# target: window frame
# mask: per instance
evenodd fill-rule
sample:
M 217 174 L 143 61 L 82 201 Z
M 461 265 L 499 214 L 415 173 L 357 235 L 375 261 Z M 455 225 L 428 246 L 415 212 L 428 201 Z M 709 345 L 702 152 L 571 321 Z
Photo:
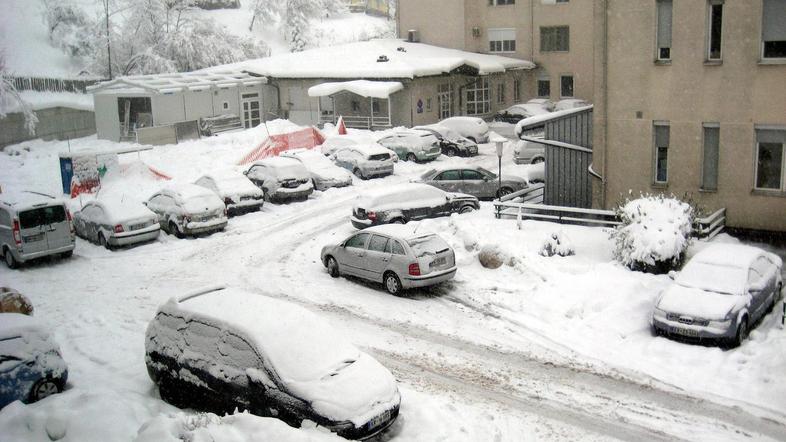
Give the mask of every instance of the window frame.
M 496 103 L 499 104 L 504 104 L 506 101 L 506 84 L 504 81 L 497 83 L 496 92 Z
M 550 78 L 544 78 L 540 79 L 537 79 L 536 88 L 537 86 L 537 94 L 539 98 L 550 98 L 551 96 L 551 82 Z M 548 94 L 544 95 L 541 95 L 541 89 L 540 91 L 541 82 L 542 82 L 546 83 L 548 91 Z
M 516 53 L 516 47 L 517 35 L 516 28 L 487 28 L 487 34 L 489 46 L 489 53 Z M 495 49 L 495 43 L 499 43 L 499 48 Z
M 753 162 L 754 166 L 753 181 L 753 187 L 754 191 L 769 193 L 786 193 L 786 126 L 757 126 L 754 127 L 754 155 Z M 776 131 L 783 132 L 784 141 L 781 142 L 781 167 L 779 188 L 770 188 L 758 187 L 759 161 L 759 155 L 761 144 L 777 144 L 775 143 L 759 141 L 758 130 Z
M 513 96 L 514 102 L 519 102 L 521 99 L 521 79 L 517 78 L 516 77 L 513 81 Z
M 766 63 L 768 62 L 773 63 L 786 63 L 786 53 L 780 57 L 769 57 L 765 56 L 765 44 L 769 41 L 783 41 L 781 40 L 765 40 L 765 26 L 766 6 L 764 3 L 768 0 L 763 0 L 762 3 L 761 33 L 760 38 L 760 60 Z M 786 13 L 785 13 L 781 20 L 786 20 Z
M 723 13 L 725 0 L 708 0 L 707 5 L 707 26 L 706 47 L 705 60 L 709 62 L 718 62 L 722 61 L 723 55 Z M 720 25 L 718 49 L 718 53 L 717 57 L 712 57 L 713 35 L 714 25 L 713 18 L 713 14 L 715 6 L 719 6 L 721 9 Z
M 575 77 L 573 74 L 569 74 L 565 73 L 567 74 L 560 74 L 560 98 L 562 99 L 571 98 L 575 98 Z M 571 95 L 567 95 L 563 94 L 563 78 L 571 78 L 571 85 L 572 93 Z
M 506 6 L 515 5 L 515 0 L 489 0 L 488 6 Z
M 665 63 L 671 62 L 673 58 L 673 16 L 674 18 L 673 9 L 673 0 L 656 0 L 655 21 L 655 58 L 656 62 Z M 669 43 L 668 50 L 669 52 L 668 57 L 661 57 L 661 51 L 660 40 L 661 36 L 660 29 L 661 25 L 660 20 L 660 4 L 670 4 L 671 6 L 669 29 Z
M 701 157 L 701 180 L 699 184 L 700 191 L 705 192 L 717 192 L 719 188 L 720 166 L 720 123 L 707 122 L 702 124 L 702 134 Z M 715 188 L 706 187 L 706 174 L 705 163 L 707 159 L 707 129 L 716 129 L 718 132 L 716 149 L 717 149 L 716 163 L 715 168 Z
M 652 166 L 652 186 L 667 186 L 669 177 L 669 166 L 668 162 L 669 156 L 671 131 L 670 130 L 670 121 L 653 121 L 652 126 L 653 165 Z M 666 154 L 665 159 L 665 180 L 658 180 L 658 171 L 659 153 L 661 148 L 664 148 Z M 657 127 L 666 127 L 668 130 L 668 140 L 665 146 L 658 146 Z
M 553 25 L 551 26 L 540 26 L 539 29 L 539 53 L 570 53 L 570 25 Z M 566 45 L 564 49 L 559 47 L 559 41 L 558 34 L 560 29 L 565 29 L 567 34 L 565 39 Z M 554 49 L 545 48 L 545 44 L 550 40 L 548 38 L 544 38 L 544 36 L 547 31 L 555 32 L 552 38 L 554 45 Z
M 481 77 L 469 88 L 465 89 L 465 94 L 466 102 L 465 107 L 467 116 L 488 115 L 491 111 L 490 81 L 488 77 Z M 470 100 L 468 96 L 470 92 L 474 92 L 474 99 Z M 474 112 L 470 112 L 470 104 L 473 105 Z M 479 104 L 482 108 L 482 112 L 477 112 Z M 482 98 L 478 99 L 479 94 Z

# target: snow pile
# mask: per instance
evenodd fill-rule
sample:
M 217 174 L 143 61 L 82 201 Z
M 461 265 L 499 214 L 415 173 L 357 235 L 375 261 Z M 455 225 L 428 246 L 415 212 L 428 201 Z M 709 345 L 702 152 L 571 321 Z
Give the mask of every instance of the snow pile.
M 85 94 L 68 92 L 49 92 L 27 91 L 20 91 L 19 95 L 31 110 L 40 110 L 49 108 L 60 107 L 70 108 L 79 110 L 90 111 L 94 111 L 94 103 L 93 96 L 89 94 Z M 8 106 L 4 108 L 4 111 L 10 113 L 15 112 L 19 112 L 23 109 L 20 104 L 11 102 Z
M 575 249 L 571 241 L 563 231 L 559 231 L 551 234 L 548 237 L 544 242 L 539 253 L 543 256 L 550 257 L 556 255 L 564 257 L 574 255 L 575 253 Z
M 645 195 L 637 199 L 627 201 L 616 210 L 622 222 L 611 234 L 611 238 L 615 243 L 615 258 L 624 265 L 634 270 L 656 273 L 662 273 L 680 266 L 690 242 L 691 231 L 694 218 L 694 209 L 687 203 L 681 201 L 675 197 Z
M 492 269 L 496 269 L 502 266 L 507 261 L 509 261 L 509 257 L 498 245 L 490 244 L 490 245 L 483 246 L 478 254 L 478 260 L 484 268 Z
M 248 413 L 241 413 L 220 417 L 211 413 L 191 415 L 180 412 L 175 414 L 160 415 L 150 420 L 141 427 L 134 441 L 139 442 L 249 442 L 264 440 L 275 441 L 312 442 L 345 440 L 323 430 L 314 428 L 294 429 L 279 419 L 256 416 Z

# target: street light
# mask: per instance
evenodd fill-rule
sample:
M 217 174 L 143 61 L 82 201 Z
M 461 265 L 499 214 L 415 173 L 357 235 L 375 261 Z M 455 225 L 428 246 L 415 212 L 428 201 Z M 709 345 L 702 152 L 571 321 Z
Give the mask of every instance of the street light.
M 504 145 L 508 140 L 492 131 L 489 137 L 491 142 L 495 143 L 496 147 L 496 153 L 498 157 L 498 191 L 498 196 L 502 186 L 501 173 L 501 168 Z

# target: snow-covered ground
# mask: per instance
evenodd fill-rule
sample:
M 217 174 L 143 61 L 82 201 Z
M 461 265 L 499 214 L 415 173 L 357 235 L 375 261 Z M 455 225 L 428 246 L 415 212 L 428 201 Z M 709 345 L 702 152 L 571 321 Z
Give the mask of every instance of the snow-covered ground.
M 632 272 L 614 262 L 606 229 L 532 221 L 496 220 L 491 203 L 484 202 L 479 212 L 420 222 L 420 229 L 438 232 L 456 249 L 459 270 L 455 280 L 429 290 L 416 290 L 403 297 L 391 297 L 379 286 L 345 278 L 331 279 L 318 259 L 321 246 L 339 241 L 354 231 L 348 220 L 354 199 L 361 192 L 411 180 L 434 165 L 400 162 L 393 177 L 354 182 L 354 186 L 314 193 L 307 201 L 285 205 L 266 204 L 263 211 L 231 219 L 226 231 L 202 238 L 179 240 L 164 234 L 153 244 L 111 252 L 79 239 L 72 260 L 39 262 L 14 272 L 0 267 L 0 285 L 13 287 L 33 299 L 37 315 L 52 327 L 71 371 L 66 392 L 31 405 L 13 404 L 0 411 L 0 440 L 49 440 L 47 433 L 66 436 L 62 440 L 133 440 L 142 426 L 161 440 L 167 432 L 210 435 L 218 440 L 243 440 L 243 434 L 259 426 L 271 436 L 295 440 L 331 439 L 317 429 L 293 430 L 245 415 L 234 419 L 198 418 L 162 402 L 144 367 L 144 332 L 157 307 L 170 297 L 208 285 L 226 283 L 258 294 L 293 301 L 319 314 L 392 371 L 401 384 L 401 418 L 380 440 L 602 440 L 615 439 L 786 440 L 786 334 L 776 313 L 767 316 L 740 349 L 729 350 L 675 342 L 650 334 L 648 319 L 657 294 L 671 281 L 666 277 Z M 236 162 L 265 138 L 265 125 L 251 130 L 120 156 L 120 163 L 137 165 L 111 179 L 106 188 L 142 200 L 163 184 L 138 167 L 141 161 L 185 183 L 218 168 L 240 170 Z M 60 193 L 57 151 L 119 147 L 91 137 L 65 143 L 34 141 L 10 147 L 0 154 L 0 185 L 5 190 L 23 189 Z M 575 256 L 542 257 L 538 252 L 548 237 L 558 231 L 574 245 Z M 496 172 L 494 145 L 482 145 L 479 157 L 437 159 L 439 165 L 472 163 Z M 494 246 L 510 258 L 497 270 L 484 269 L 477 260 L 478 250 Z M 279 120 L 268 125 L 272 134 L 292 127 Z M 698 242 L 689 249 L 690 255 L 706 245 Z M 505 167 L 511 164 L 511 151 L 505 152 Z M 723 234 L 715 241 L 737 241 Z

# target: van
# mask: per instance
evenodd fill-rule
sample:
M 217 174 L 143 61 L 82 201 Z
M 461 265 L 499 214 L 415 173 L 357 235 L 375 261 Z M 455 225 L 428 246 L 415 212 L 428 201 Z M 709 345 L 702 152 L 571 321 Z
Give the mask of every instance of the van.
M 0 248 L 6 265 L 13 269 L 30 260 L 52 255 L 59 255 L 65 259 L 71 256 L 75 246 L 75 233 L 71 215 L 64 201 L 45 194 L 33 192 L 22 192 L 17 195 L 0 195 Z

